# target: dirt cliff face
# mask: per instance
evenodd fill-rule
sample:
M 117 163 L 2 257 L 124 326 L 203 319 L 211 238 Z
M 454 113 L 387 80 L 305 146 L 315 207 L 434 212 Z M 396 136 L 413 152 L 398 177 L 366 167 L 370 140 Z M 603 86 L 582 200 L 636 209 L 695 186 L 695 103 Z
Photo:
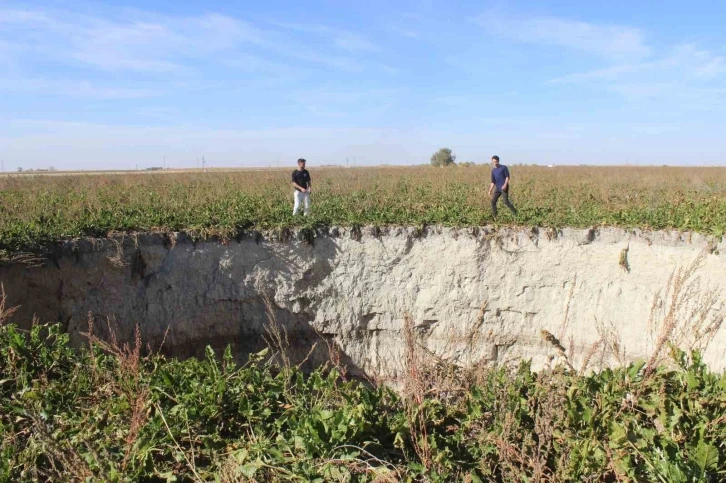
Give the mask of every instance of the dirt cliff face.
M 685 347 L 714 334 L 705 331 L 722 318 L 726 304 L 726 245 L 723 240 L 695 234 L 633 231 L 618 229 L 548 231 L 394 227 L 354 229 L 333 228 L 312 238 L 304 231 L 285 235 L 255 232 L 226 243 L 150 234 L 115 239 L 87 240 L 66 244 L 34 265 L 14 263 L 0 267 L 0 280 L 4 283 L 9 305 L 21 305 L 13 320 L 26 327 L 34 314 L 42 321 L 61 321 L 76 345 L 83 343 L 90 315 L 96 332 L 108 336 L 109 320 L 120 341 L 130 340 L 137 323 L 145 343 L 157 348 L 164 339 L 164 352 L 181 357 L 202 355 L 207 344 L 221 350 L 229 344 L 240 358 L 265 346 L 265 338 L 274 338 L 269 323 L 281 329 L 293 359 L 318 362 L 337 349 L 351 372 L 393 378 L 405 360 L 404 319 L 411 320 L 417 341 L 438 356 L 464 364 L 481 362 L 502 363 L 528 357 L 538 368 L 563 355 L 547 337 L 547 331 L 558 339 L 575 366 L 588 356 L 596 365 L 648 356 L 658 344 L 662 325 L 675 324 L 671 333 Z M 725 368 L 726 333 L 717 331 L 705 355 L 712 368 Z

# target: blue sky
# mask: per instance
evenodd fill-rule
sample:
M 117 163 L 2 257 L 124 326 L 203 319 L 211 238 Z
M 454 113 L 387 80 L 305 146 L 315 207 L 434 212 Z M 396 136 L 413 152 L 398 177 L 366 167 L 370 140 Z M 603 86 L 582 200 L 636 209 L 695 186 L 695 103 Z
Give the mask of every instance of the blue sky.
M 409 164 L 426 162 L 436 148 L 451 147 L 461 161 L 485 162 L 496 152 L 505 163 L 576 164 L 726 164 L 726 10 L 724 2 L 676 1 L 645 2 L 515 1 L 286 1 L 199 2 L 168 0 L 94 2 L 62 1 L 0 2 L 0 156 L 8 170 L 54 166 L 59 169 L 124 169 L 161 165 L 165 155 L 168 166 L 193 168 L 201 155 L 213 166 L 261 166 L 292 163 L 302 155 L 313 165 L 345 162 L 346 156 L 358 164 Z

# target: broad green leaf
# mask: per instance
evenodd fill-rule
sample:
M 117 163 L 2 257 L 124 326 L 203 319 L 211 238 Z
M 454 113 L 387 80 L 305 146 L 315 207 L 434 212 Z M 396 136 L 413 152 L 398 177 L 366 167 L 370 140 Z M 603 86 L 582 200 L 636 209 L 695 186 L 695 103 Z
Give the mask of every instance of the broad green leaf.
M 253 478 L 256 472 L 263 466 L 262 462 L 258 460 L 258 461 L 248 463 L 242 466 L 238 469 L 240 473 L 244 476 L 248 478 Z
M 711 470 L 716 470 L 719 462 L 719 453 L 717 448 L 702 441 L 695 450 L 695 460 L 702 473 Z

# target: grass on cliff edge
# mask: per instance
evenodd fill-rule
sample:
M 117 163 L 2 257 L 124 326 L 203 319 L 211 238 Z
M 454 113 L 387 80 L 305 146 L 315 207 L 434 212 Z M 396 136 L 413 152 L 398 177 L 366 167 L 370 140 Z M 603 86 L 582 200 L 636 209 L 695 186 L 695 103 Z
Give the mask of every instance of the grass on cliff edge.
M 233 236 L 241 229 L 301 226 L 390 224 L 469 226 L 493 223 L 487 192 L 490 174 L 489 166 L 441 168 L 421 167 L 392 167 L 343 169 L 310 167 L 314 188 L 312 199 L 313 215 L 308 219 L 291 217 L 292 193 L 288 180 L 292 169 L 144 174 L 140 173 L 97 175 L 13 176 L 0 179 L 0 251 L 34 250 L 55 241 L 85 236 L 105 236 L 110 232 L 159 231 L 185 231 L 202 237 L 210 235 Z M 520 213 L 515 219 L 501 203 L 499 223 L 552 227 L 608 225 L 659 229 L 670 228 L 720 234 L 726 230 L 726 168 L 620 167 L 559 167 L 553 168 L 512 166 L 512 200 Z

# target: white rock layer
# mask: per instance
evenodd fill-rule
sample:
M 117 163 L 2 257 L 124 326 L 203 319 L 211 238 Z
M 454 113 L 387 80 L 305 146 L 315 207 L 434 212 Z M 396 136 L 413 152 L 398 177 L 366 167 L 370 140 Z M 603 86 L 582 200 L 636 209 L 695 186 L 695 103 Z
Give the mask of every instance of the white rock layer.
M 207 343 L 218 349 L 230 344 L 240 357 L 262 348 L 271 316 L 287 332 L 292 358 L 301 359 L 318 343 L 310 358 L 315 362 L 327 355 L 326 343 L 339 349 L 351 372 L 385 378 L 396 376 L 405 362 L 404 321 L 407 313 L 420 343 L 436 355 L 461 364 L 513 362 L 526 357 L 538 369 L 562 356 L 542 335 L 544 330 L 558 337 L 576 368 L 598 340 L 605 339 L 589 358 L 595 368 L 622 359 L 648 358 L 653 352 L 665 323 L 674 320 L 673 338 L 688 348 L 698 336 L 694 323 L 703 314 L 702 329 L 722 319 L 726 308 L 726 245 L 723 240 L 691 233 L 638 231 L 614 229 L 552 231 L 431 228 L 424 230 L 396 227 L 383 229 L 333 229 L 317 236 L 311 246 L 299 232 L 285 240 L 256 233 L 224 244 L 213 241 L 195 243 L 181 236 L 174 244 L 161 235 L 141 235 L 137 239 L 88 241 L 64 248 L 37 267 L 14 264 L 0 268 L 10 305 L 22 305 L 14 320 L 22 325 L 35 314 L 43 321 L 62 321 L 76 344 L 83 344 L 89 313 L 95 318 L 95 331 L 107 332 L 106 319 L 113 319 L 120 340 L 130 339 L 137 323 L 146 342 L 159 346 L 168 327 L 164 348 L 171 356 L 201 355 Z M 716 332 L 704 355 L 713 369 L 725 369 L 726 329 Z M 673 276 L 688 272 L 688 276 L 677 288 Z

